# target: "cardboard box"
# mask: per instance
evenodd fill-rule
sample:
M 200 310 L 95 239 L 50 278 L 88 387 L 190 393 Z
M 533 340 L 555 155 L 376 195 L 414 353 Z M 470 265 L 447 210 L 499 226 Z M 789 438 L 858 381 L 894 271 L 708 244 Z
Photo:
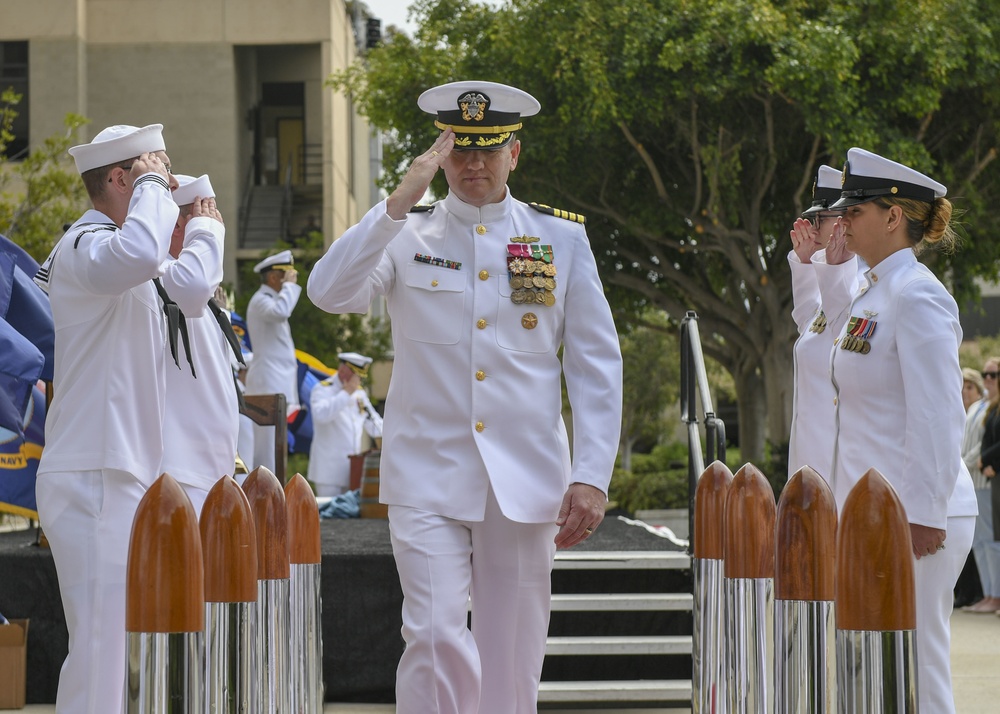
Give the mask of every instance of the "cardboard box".
M 11 620 L 9 625 L 0 625 L 0 709 L 24 709 L 26 698 L 26 660 L 27 638 L 29 619 Z

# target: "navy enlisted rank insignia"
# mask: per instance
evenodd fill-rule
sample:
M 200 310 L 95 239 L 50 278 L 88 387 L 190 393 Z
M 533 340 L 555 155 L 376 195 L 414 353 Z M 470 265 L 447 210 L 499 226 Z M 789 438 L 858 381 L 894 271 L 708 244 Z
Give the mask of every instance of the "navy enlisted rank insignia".
M 866 311 L 866 317 L 851 316 L 846 329 L 846 333 L 840 343 L 840 349 L 863 354 L 869 354 L 871 347 L 869 340 L 874 336 L 877 324 L 873 318 L 878 313 L 870 313 Z
M 827 323 L 827 319 L 824 312 L 820 310 L 810 326 L 809 331 L 820 334 L 825 330 Z

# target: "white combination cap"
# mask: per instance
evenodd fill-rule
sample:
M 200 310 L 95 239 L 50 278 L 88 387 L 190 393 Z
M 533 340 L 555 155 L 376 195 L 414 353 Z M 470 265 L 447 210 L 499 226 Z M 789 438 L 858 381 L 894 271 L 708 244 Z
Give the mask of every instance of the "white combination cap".
M 363 377 L 367 375 L 369 365 L 373 362 L 373 359 L 355 352 L 342 352 L 337 355 L 338 359 L 342 362 L 347 364 L 354 372 Z
M 196 178 L 191 176 L 176 174 L 174 176 L 180 186 L 172 192 L 172 196 L 175 202 L 178 206 L 182 206 L 192 204 L 196 198 L 215 198 L 215 193 L 207 174 L 202 175 Z
M 504 146 L 512 140 L 514 133 L 522 127 L 521 117 L 536 115 L 540 109 L 540 104 L 534 97 L 520 89 L 499 83 L 486 81 L 459 81 L 438 86 L 427 90 L 420 95 L 417 101 L 419 109 L 436 116 L 435 126 L 443 131 L 450 127 L 456 134 L 455 148 L 459 150 L 493 149 Z
M 93 169 L 117 163 L 137 157 L 144 153 L 166 150 L 162 134 L 163 124 L 152 124 L 139 128 L 127 125 L 114 125 L 103 130 L 89 143 L 68 148 L 68 152 L 75 160 L 77 169 L 80 174 Z
M 948 191 L 945 186 L 925 175 L 902 164 L 890 160 L 866 150 L 856 147 L 849 150 L 843 174 L 843 181 L 841 197 L 831 208 L 842 208 L 867 202 L 883 196 L 917 200 L 932 204 L 936 198 L 944 197 Z
M 294 257 L 291 250 L 285 250 L 274 255 L 268 257 L 256 264 L 252 270 L 256 273 L 260 273 L 266 270 L 288 270 L 293 268 L 294 264 Z
M 842 171 L 827 165 L 821 165 L 818 170 L 816 179 L 814 183 L 811 207 L 801 213 L 804 218 L 827 210 L 840 198 L 842 189 Z

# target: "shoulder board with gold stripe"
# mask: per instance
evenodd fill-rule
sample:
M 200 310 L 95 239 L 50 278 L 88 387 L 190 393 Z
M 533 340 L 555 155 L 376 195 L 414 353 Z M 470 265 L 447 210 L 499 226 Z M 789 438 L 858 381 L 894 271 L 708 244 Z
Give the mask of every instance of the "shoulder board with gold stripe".
M 409 209 L 409 212 L 430 212 L 434 210 L 435 205 L 415 205 Z
M 320 382 L 319 384 L 322 386 L 331 386 L 333 383 L 333 379 L 332 377 L 327 379 Z
M 528 205 L 537 211 L 560 218 L 582 224 L 586 224 L 586 218 L 581 214 L 571 212 L 561 209 L 551 207 L 546 205 L 533 202 Z

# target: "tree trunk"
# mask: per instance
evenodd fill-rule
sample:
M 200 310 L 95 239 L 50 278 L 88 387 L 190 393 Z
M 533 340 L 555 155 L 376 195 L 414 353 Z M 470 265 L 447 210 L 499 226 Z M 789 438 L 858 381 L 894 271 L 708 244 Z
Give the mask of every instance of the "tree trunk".
M 764 460 L 764 452 L 767 417 L 767 404 L 764 379 L 758 365 L 745 362 L 738 371 L 733 372 L 738 405 L 739 425 L 739 443 L 741 459 L 744 463 L 749 462 L 760 468 Z

